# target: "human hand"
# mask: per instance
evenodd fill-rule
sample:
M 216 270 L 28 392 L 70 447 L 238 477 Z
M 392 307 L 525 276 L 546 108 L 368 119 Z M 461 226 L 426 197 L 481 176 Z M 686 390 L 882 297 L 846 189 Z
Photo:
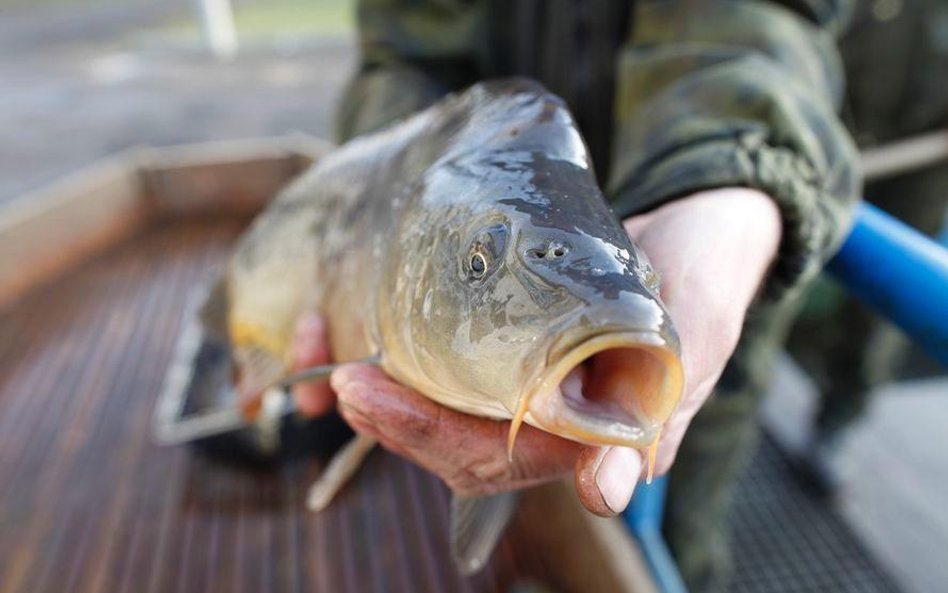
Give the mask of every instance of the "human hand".
M 659 474 L 669 469 L 690 421 L 711 392 L 738 340 L 745 314 L 775 253 L 780 235 L 780 218 L 772 199 L 754 190 L 728 188 L 695 194 L 624 222 L 628 232 L 649 256 L 655 269 L 663 276 L 662 295 L 681 339 L 686 381 L 682 402 L 664 429 L 658 449 L 657 468 Z M 574 473 L 579 498 L 588 509 L 600 515 L 612 515 L 626 508 L 643 469 L 641 452 L 623 447 L 586 447 L 526 426 L 521 431 L 510 463 L 507 458 L 506 439 L 509 423 L 474 417 L 450 410 L 395 382 L 371 365 L 349 364 L 334 372 L 330 384 L 338 397 L 340 411 L 353 428 L 379 440 L 387 448 L 406 457 L 440 476 L 458 495 L 473 496 L 529 486 Z M 297 337 L 297 367 L 328 363 L 321 320 L 310 317 L 303 321 Z M 298 385 L 294 394 L 300 410 L 313 414 L 328 410 L 335 400 L 325 384 Z
M 297 410 L 307 416 L 318 416 L 328 412 L 338 404 L 341 413 L 354 429 L 378 440 L 388 449 L 412 460 L 441 477 L 457 493 L 472 496 L 526 487 L 568 474 L 583 447 L 528 426 L 521 428 L 511 464 L 506 449 L 509 423 L 478 418 L 451 410 L 394 381 L 378 368 L 369 364 L 352 363 L 342 366 L 332 375 L 331 386 L 325 382 L 308 382 L 296 384 L 292 391 Z M 327 345 L 325 320 L 308 312 L 298 321 L 293 343 L 294 371 L 331 362 Z
M 690 422 L 710 395 L 738 342 L 746 313 L 775 257 L 781 236 L 781 222 L 779 212 L 773 200 L 761 192 L 743 188 L 724 188 L 699 193 L 668 204 L 647 214 L 628 219 L 623 223 L 631 237 L 647 254 L 662 277 L 661 294 L 680 338 L 685 376 L 685 386 L 680 404 L 663 429 L 657 453 L 656 474 L 666 473 L 670 468 Z
M 326 321 L 320 316 L 311 312 L 303 314 L 297 322 L 292 346 L 293 358 L 292 373 L 312 367 L 331 363 L 331 356 L 329 350 Z M 314 417 L 323 415 L 335 408 L 337 401 L 336 396 L 327 381 L 310 381 L 295 384 L 292 389 L 296 409 L 305 416 Z

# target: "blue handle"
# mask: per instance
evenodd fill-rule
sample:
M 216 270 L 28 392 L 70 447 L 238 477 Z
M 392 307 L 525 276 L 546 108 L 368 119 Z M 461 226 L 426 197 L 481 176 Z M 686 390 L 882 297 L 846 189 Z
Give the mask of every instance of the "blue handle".
M 871 205 L 863 203 L 857 210 L 854 228 L 837 255 L 828 264 L 827 269 L 848 291 L 900 327 L 944 365 L 948 366 L 948 249 Z
M 661 532 L 665 495 L 667 488 L 667 477 L 663 476 L 655 479 L 650 485 L 638 484 L 633 500 L 622 516 L 625 522 L 637 540 L 657 586 L 662 593 L 688 593 L 686 588 Z
M 948 366 L 948 249 L 921 234 L 871 205 L 862 203 L 857 210 L 853 230 L 826 269 L 849 291 L 901 327 L 938 360 Z M 623 518 L 638 541 L 657 585 L 662 593 L 686 593 L 686 589 L 661 533 L 667 478 L 661 476 L 650 485 L 640 485 Z

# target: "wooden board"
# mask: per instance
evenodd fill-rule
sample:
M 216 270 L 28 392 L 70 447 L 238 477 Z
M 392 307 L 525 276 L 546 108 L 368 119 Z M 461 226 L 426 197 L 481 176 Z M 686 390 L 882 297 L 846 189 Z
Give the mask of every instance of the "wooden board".
M 0 308 L 10 304 L 33 287 L 50 279 L 159 220 L 199 215 L 249 215 L 259 210 L 284 185 L 331 148 L 327 142 L 301 135 L 266 139 L 207 143 L 184 147 L 131 149 L 79 171 L 54 184 L 0 207 Z
M 304 136 L 293 136 L 270 139 L 205 143 L 172 149 L 139 149 L 136 153 L 136 160 L 143 179 L 146 199 L 154 205 L 158 217 L 231 214 L 253 214 L 269 201 L 280 188 L 304 170 L 308 165 L 331 149 L 330 143 Z
M 56 276 L 91 255 L 135 233 L 145 225 L 149 217 L 149 205 L 141 199 L 143 187 L 127 153 L 94 165 L 42 190 L 21 198 L 0 208 L 0 307 L 16 299 L 36 285 Z

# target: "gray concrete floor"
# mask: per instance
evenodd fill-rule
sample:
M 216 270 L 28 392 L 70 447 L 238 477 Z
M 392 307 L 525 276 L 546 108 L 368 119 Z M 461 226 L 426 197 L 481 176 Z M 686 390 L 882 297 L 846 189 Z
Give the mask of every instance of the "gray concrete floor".
M 837 464 L 845 479 L 837 505 L 850 526 L 908 593 L 929 593 L 948 590 L 948 432 L 948 376 L 896 382 L 876 391 L 865 419 L 851 430 L 839 453 Z M 762 422 L 787 450 L 801 451 L 809 432 L 809 422 L 816 405 L 816 389 L 806 375 L 787 357 L 779 363 L 772 389 L 762 409 Z
M 4 30 L 18 30 L 16 38 L 0 44 L 0 202 L 9 201 L 96 160 L 133 145 L 165 145 L 212 140 L 277 135 L 298 131 L 328 138 L 332 107 L 354 63 L 354 44 L 339 39 L 313 44 L 305 50 L 281 53 L 258 47 L 225 64 L 215 61 L 197 47 L 156 44 L 148 29 L 159 25 L 168 12 L 154 9 L 147 1 L 137 0 L 148 9 L 105 11 L 87 25 L 88 38 L 82 38 L 81 24 L 54 26 L 47 22 L 47 8 L 33 13 L 22 8 L 13 14 L 0 10 L 0 40 Z

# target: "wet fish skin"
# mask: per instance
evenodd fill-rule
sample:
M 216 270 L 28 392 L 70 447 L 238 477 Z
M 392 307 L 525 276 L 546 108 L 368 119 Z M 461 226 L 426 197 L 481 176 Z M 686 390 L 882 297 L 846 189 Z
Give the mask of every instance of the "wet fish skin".
M 608 208 L 591 169 L 587 149 L 564 103 L 535 82 L 516 79 L 479 84 L 383 131 L 355 139 L 321 160 L 276 199 L 248 230 L 205 309 L 205 321 L 229 336 L 244 392 L 255 392 L 285 376 L 292 362 L 291 342 L 295 322 L 304 311 L 317 311 L 328 319 L 331 358 L 340 363 L 376 356 L 387 374 L 443 405 L 472 415 L 511 420 L 510 448 L 522 421 L 561 437 L 592 445 L 653 446 L 682 394 L 683 378 L 677 334 L 659 297 L 658 276 Z M 473 571 L 485 564 L 514 507 L 516 495 L 503 493 L 489 497 L 456 499 L 452 507 L 452 549 L 460 570 Z M 359 436 L 326 479 L 314 486 L 309 502 L 322 509 L 373 444 Z
M 306 309 L 321 311 L 329 320 L 333 359 L 342 363 L 379 353 L 386 373 L 452 409 L 507 420 L 520 413 L 528 423 L 583 443 L 645 446 L 653 440 L 680 397 L 681 377 L 677 337 L 658 295 L 657 276 L 607 206 L 594 177 L 585 145 L 563 102 L 536 83 L 515 79 L 480 84 L 380 133 L 354 140 L 321 161 L 273 202 L 242 239 L 227 272 L 228 328 L 239 366 L 261 384 L 271 383 L 288 370 L 293 322 Z M 640 424 L 637 436 L 602 435 L 555 425 L 527 404 L 543 390 L 551 391 L 570 369 L 557 367 L 595 336 L 620 336 L 605 346 L 638 348 L 654 357 L 657 393 L 637 395 L 626 424 Z M 572 367 L 594 353 L 594 349 L 572 362 Z

